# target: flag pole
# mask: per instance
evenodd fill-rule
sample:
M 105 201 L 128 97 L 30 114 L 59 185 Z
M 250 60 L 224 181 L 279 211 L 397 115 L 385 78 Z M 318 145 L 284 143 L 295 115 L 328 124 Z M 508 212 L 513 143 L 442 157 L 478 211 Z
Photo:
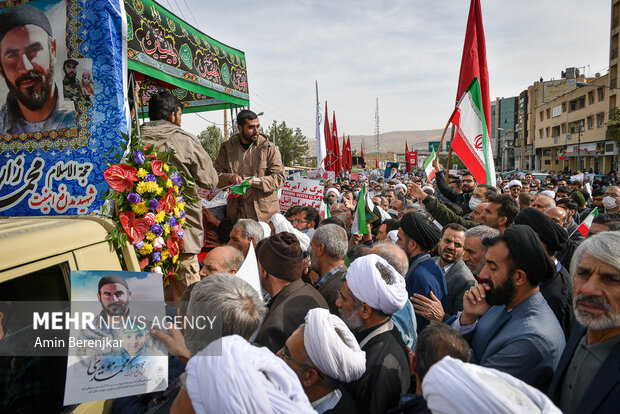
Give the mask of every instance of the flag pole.
M 450 148 L 449 149 L 447 161 L 447 167 L 446 167 L 449 172 L 450 169 L 451 162 L 452 156 L 452 147 L 451 145 L 454 138 L 455 129 L 455 125 L 453 123 L 451 130 Z
M 443 145 L 444 139 L 448 128 L 451 123 L 452 116 L 451 116 L 448 121 L 443 131 L 442 136 L 440 141 L 440 145 L 437 152 L 438 156 Z

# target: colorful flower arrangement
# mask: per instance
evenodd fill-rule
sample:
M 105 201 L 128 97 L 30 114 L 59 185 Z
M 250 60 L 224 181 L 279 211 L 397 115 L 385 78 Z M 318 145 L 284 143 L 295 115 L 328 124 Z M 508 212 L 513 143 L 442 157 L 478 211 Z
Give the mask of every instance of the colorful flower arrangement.
M 105 194 L 105 198 L 116 202 L 116 213 L 113 218 L 117 225 L 108 237 L 117 250 L 128 242 L 135 247 L 141 270 L 164 274 L 164 285 L 168 285 L 171 279 L 180 277 L 179 272 L 183 267 L 178 259 L 184 244 L 183 240 L 184 232 L 187 227 L 185 216 L 185 203 L 195 202 L 195 198 L 187 190 L 194 186 L 194 181 L 167 162 L 171 153 L 156 151 L 153 146 L 143 146 L 139 137 L 132 137 L 127 159 L 122 162 L 120 152 L 115 156 L 117 162 L 109 166 L 104 172 L 105 178 L 111 189 Z M 127 147 L 121 146 L 126 151 Z

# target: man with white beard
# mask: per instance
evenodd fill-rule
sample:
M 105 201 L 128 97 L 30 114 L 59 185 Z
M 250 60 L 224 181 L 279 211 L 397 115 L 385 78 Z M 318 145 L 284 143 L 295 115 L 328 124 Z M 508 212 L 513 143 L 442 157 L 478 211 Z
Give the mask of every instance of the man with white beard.
M 574 289 L 573 310 L 577 321 L 559 363 L 549 390 L 549 396 L 567 414 L 576 413 L 617 412 L 620 402 L 620 302 L 620 232 L 611 231 L 600 233 L 585 240 L 574 253 L 571 265 Z
M 358 413 L 383 413 L 398 406 L 401 393 L 406 393 L 410 385 L 410 374 L 406 348 L 400 333 L 391 320 L 391 315 L 404 307 L 408 299 L 404 278 L 386 261 L 377 255 L 371 254 L 356 259 L 349 268 L 341 288 L 340 296 L 336 302 L 343 320 L 355 335 L 362 350 L 366 352 L 366 371 L 362 377 L 346 386 L 347 391 L 356 399 Z

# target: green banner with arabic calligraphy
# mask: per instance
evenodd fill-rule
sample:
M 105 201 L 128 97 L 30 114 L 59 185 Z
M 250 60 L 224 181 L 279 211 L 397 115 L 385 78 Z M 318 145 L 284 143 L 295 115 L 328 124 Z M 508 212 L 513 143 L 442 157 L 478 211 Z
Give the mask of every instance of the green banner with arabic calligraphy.
M 172 93 L 196 97 L 197 102 L 185 104 L 184 112 L 194 112 L 200 110 L 220 109 L 230 106 L 249 106 L 247 75 L 245 56 L 243 52 L 225 45 L 209 37 L 177 17 L 162 6 L 151 0 L 125 0 L 125 8 L 128 24 L 128 68 L 173 85 L 180 89 Z

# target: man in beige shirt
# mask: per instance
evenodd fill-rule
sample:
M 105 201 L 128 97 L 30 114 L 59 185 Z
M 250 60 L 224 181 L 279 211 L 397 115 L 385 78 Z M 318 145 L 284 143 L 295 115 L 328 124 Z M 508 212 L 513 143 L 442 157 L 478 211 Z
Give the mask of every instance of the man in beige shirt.
M 277 191 L 284 186 L 284 169 L 278 148 L 266 138 L 259 134 L 260 123 L 256 114 L 248 110 L 241 110 L 237 117 L 237 126 L 239 133 L 223 143 L 215 163 L 215 168 L 219 176 L 219 188 L 241 183 L 244 179 L 251 178 L 251 186 L 243 196 L 229 200 L 227 208 L 227 216 L 231 221 L 240 218 L 249 218 L 254 220 L 268 222 L 272 215 L 280 212 Z
M 197 186 L 209 190 L 216 186 L 218 178 L 210 158 L 197 137 L 181 129 L 181 107 L 179 102 L 170 92 L 161 92 L 152 96 L 149 101 L 149 122 L 140 127 L 144 145 L 154 145 L 157 150 L 162 151 L 174 150 L 169 162 L 181 171 L 194 179 Z M 179 300 L 186 287 L 194 282 L 200 281 L 198 260 L 197 255 L 201 250 L 204 238 L 202 219 L 202 209 L 199 201 L 195 204 L 186 203 L 186 221 L 189 226 L 185 231 L 183 239 L 184 245 L 179 259 L 183 265 L 180 280 L 172 280 L 170 285 L 165 289 L 165 296 L 168 301 Z M 190 189 L 198 199 L 195 187 Z

